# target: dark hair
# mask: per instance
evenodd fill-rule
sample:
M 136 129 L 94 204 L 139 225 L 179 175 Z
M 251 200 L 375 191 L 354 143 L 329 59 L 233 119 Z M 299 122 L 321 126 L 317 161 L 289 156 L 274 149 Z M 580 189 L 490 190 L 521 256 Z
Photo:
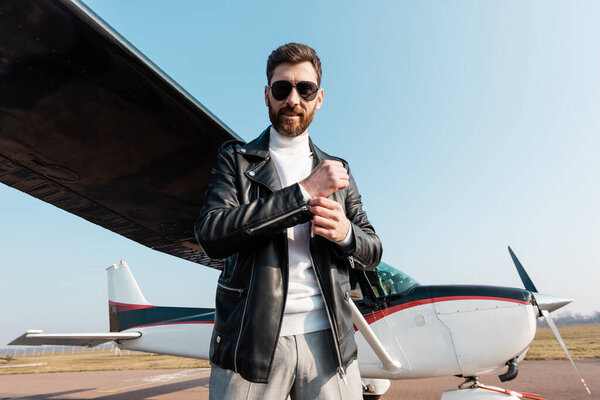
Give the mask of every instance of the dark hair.
M 320 60 L 315 50 L 308 46 L 300 43 L 287 43 L 272 51 L 272 52 L 268 58 L 266 72 L 269 86 L 270 85 L 274 70 L 277 65 L 284 63 L 296 64 L 304 62 L 310 62 L 313 66 L 317 74 L 317 84 L 320 88 L 322 72 Z

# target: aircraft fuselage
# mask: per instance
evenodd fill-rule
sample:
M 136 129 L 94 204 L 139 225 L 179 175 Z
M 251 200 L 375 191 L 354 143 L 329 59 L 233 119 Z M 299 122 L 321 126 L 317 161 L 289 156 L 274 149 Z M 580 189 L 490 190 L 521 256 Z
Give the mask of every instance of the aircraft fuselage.
M 366 298 L 355 302 L 391 356 L 402 364 L 402 369 L 393 375 L 384 372 L 380 361 L 360 333 L 356 331 L 356 339 L 359 349 L 359 364 L 362 376 L 366 378 L 405 379 L 452 375 L 474 376 L 506 369 L 506 362 L 514 358 L 522 359 L 535 335 L 538 310 L 532 303 L 531 293 L 523 289 L 489 286 L 459 285 L 417 286 L 399 296 L 386 298 L 381 301 L 372 301 Z M 214 318 L 214 309 L 138 305 L 110 302 L 111 330 L 137 331 L 143 333 L 139 339 L 123 341 L 120 347 L 127 349 L 207 359 Z

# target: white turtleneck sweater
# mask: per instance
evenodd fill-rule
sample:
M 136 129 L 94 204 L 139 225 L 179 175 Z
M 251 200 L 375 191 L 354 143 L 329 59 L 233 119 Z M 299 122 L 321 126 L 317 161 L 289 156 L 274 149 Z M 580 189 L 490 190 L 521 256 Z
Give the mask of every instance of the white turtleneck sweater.
M 289 258 L 289 279 L 287 296 L 280 336 L 303 334 L 330 328 L 323 300 L 312 264 L 309 246 L 310 232 L 310 223 L 306 222 L 287 229 L 288 250 Z M 270 132 L 269 151 L 281 181 L 282 187 L 290 186 L 304 179 L 311 173 L 313 162 L 313 155 L 310 149 L 308 135 L 293 137 L 282 136 L 272 126 Z M 341 245 L 351 242 L 351 229 L 344 240 Z M 300 185 L 302 191 L 307 201 L 311 199 L 309 193 Z

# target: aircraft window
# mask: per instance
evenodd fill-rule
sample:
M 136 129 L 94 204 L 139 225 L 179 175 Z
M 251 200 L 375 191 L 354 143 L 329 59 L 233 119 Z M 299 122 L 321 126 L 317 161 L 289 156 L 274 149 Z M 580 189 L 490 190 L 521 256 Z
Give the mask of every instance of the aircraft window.
M 365 275 L 376 297 L 381 298 L 401 294 L 419 283 L 414 279 L 400 271 L 383 262 L 382 261 L 374 271 L 366 271 Z

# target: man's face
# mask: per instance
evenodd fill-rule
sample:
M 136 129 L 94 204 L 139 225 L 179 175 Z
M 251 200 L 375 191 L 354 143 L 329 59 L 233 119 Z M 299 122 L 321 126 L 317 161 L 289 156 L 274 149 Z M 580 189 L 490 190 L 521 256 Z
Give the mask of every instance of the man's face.
M 305 134 L 314 116 L 315 110 L 321 107 L 323 100 L 323 89 L 319 88 L 316 97 L 310 101 L 303 99 L 298 93 L 297 89 L 294 86 L 286 99 L 282 100 L 275 99 L 272 94 L 269 86 L 265 86 L 265 102 L 269 110 L 269 118 L 274 128 L 281 134 L 286 136 L 293 137 Z M 317 84 L 317 74 L 314 68 L 310 62 L 303 62 L 298 64 L 291 64 L 285 63 L 277 65 L 274 70 L 270 84 L 279 81 L 287 81 L 295 85 L 300 82 L 308 81 Z

